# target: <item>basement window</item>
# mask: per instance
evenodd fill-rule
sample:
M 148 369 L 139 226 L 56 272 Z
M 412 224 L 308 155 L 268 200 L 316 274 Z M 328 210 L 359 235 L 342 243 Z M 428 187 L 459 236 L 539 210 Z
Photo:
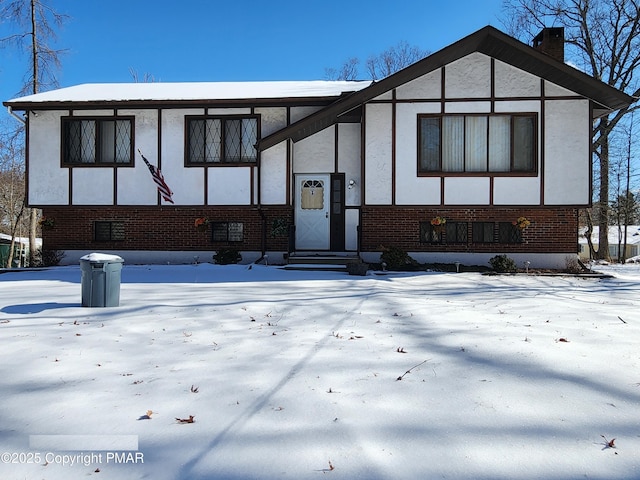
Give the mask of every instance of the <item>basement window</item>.
M 212 242 L 243 242 L 243 223 L 239 222 L 212 222 Z
M 467 222 L 455 222 L 449 221 L 445 224 L 446 226 L 446 243 L 461 243 L 466 244 L 468 235 L 468 226 Z
M 99 242 L 112 241 L 125 241 L 125 231 L 124 222 L 118 221 L 96 221 L 94 224 L 94 240 Z
M 499 222 L 499 243 L 514 244 L 523 242 L 522 229 L 510 222 Z
M 444 235 L 443 237 L 444 229 L 442 226 L 435 226 L 428 222 L 420 222 L 420 243 L 427 243 L 436 244 L 443 243 Z
M 494 232 L 494 222 L 473 222 L 472 227 L 472 237 L 473 243 L 492 243 L 495 241 Z

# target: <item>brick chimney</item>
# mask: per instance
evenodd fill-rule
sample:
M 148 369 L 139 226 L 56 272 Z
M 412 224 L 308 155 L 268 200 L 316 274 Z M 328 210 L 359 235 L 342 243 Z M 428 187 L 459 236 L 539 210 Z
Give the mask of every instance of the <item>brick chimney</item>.
M 546 54 L 564 63 L 564 27 L 546 27 L 533 40 L 533 47 Z

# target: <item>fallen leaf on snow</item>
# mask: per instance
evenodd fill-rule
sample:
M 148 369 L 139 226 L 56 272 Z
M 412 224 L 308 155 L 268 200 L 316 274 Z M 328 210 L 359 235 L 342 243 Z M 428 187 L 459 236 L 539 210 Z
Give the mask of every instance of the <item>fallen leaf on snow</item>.
M 139 417 L 138 420 L 144 420 L 151 419 L 151 416 L 155 413 L 151 410 L 147 410 L 146 414 Z
M 606 444 L 606 448 L 616 448 L 614 441 L 617 439 L 613 438 L 611 440 L 607 440 L 607 438 L 603 435 L 600 436 L 605 440 Z
M 179 423 L 193 423 L 195 422 L 194 417 L 195 416 L 191 415 L 187 418 L 180 418 L 176 417 L 176 421 Z

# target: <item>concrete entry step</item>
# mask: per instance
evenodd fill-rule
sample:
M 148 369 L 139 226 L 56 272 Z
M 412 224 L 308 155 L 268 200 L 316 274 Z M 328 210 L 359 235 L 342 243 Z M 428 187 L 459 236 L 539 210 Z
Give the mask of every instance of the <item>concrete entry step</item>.
M 314 270 L 337 271 L 341 271 L 346 273 L 350 271 L 349 265 L 361 264 L 362 262 L 359 256 L 354 254 L 330 253 L 313 253 L 303 252 L 291 254 L 288 259 L 288 263 L 284 268 L 290 270 Z

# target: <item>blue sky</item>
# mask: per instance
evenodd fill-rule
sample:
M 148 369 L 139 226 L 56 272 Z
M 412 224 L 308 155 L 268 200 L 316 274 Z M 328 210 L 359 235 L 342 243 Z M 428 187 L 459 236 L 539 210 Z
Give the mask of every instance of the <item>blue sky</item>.
M 159 81 L 206 81 L 305 80 L 324 79 L 326 67 L 339 67 L 348 57 L 358 57 L 362 61 L 402 41 L 433 52 L 487 25 L 503 28 L 500 18 L 502 0 L 465 0 L 444 2 L 429 0 L 378 0 L 362 1 L 326 0 L 321 2 L 284 0 L 239 0 L 235 1 L 205 0 L 43 0 L 56 10 L 71 17 L 59 31 L 56 47 L 66 49 L 57 77 L 61 87 L 94 82 L 133 82 L 130 70 L 134 69 L 141 78 L 146 72 Z M 0 53 L 0 101 L 11 99 L 20 90 L 27 67 L 28 56 L 14 50 L 2 49 Z M 5 21 L 0 27 L 0 37 L 5 37 L 16 29 Z

